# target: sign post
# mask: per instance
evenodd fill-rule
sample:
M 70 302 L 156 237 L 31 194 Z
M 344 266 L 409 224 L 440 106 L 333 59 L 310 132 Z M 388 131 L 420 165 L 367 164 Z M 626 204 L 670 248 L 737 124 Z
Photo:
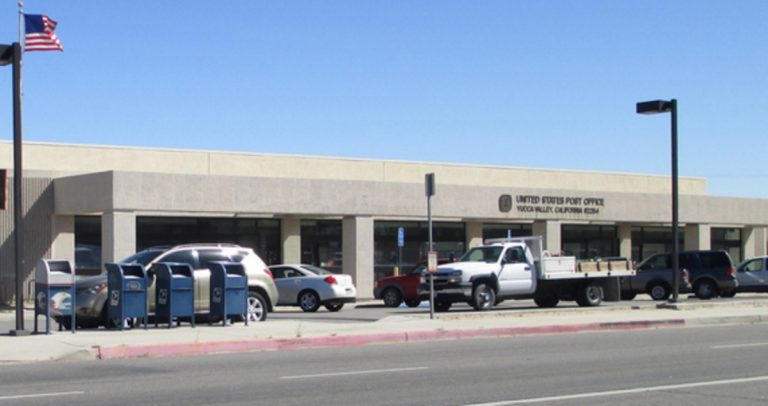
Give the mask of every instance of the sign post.
M 402 252 L 404 244 L 404 228 L 402 227 L 398 227 L 397 246 L 398 244 L 398 268 L 397 266 L 398 271 L 398 275 L 402 274 Z
M 433 242 L 431 206 L 431 198 L 435 193 L 435 173 L 428 173 L 425 177 L 425 192 L 427 199 L 428 230 L 428 253 L 429 251 L 428 260 L 428 265 L 431 255 L 434 251 Z M 430 288 L 429 300 L 430 306 L 430 318 L 434 320 L 434 273 L 431 267 L 428 266 L 429 282 Z M 437 259 L 435 254 L 435 265 L 434 269 L 436 270 Z

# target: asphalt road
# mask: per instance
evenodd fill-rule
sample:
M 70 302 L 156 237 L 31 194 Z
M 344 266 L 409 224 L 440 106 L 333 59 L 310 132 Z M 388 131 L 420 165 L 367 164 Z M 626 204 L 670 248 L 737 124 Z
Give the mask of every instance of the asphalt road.
M 3 366 L 0 370 L 0 405 L 59 405 L 63 404 L 92 405 L 115 404 L 188 405 L 421 405 L 532 404 L 555 405 L 762 405 L 768 402 L 768 324 L 550 335 L 329 349 L 253 353 L 177 358 L 157 358 L 92 362 L 45 363 Z

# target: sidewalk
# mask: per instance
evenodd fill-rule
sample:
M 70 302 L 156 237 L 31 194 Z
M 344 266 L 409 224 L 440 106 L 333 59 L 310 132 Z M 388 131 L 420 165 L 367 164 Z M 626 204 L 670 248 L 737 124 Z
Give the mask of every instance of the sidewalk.
M 40 334 L 14 338 L 5 332 L 0 332 L 0 364 L 48 361 L 174 356 L 251 351 L 267 351 L 456 339 L 582 332 L 591 331 L 686 327 L 707 325 L 768 322 L 768 301 L 762 300 L 718 302 L 687 302 L 646 307 L 633 306 L 631 302 L 616 307 L 532 309 L 508 311 L 439 313 L 431 320 L 428 313 L 392 316 L 373 322 L 347 324 L 325 322 L 282 320 L 271 320 L 246 326 L 240 322 L 230 326 L 199 324 L 194 328 L 185 323 L 171 329 L 151 326 L 146 330 L 141 327 L 123 331 L 115 330 L 79 330 L 74 334 L 68 331 L 54 331 L 49 335 Z M 2 309 L 0 313 L 0 320 L 13 320 L 15 314 L 12 309 Z

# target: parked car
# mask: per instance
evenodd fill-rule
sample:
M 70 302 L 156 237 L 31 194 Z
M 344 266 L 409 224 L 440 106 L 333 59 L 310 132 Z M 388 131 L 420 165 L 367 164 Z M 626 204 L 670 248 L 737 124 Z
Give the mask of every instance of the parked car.
M 424 300 L 430 299 L 425 295 L 419 295 L 418 288 L 422 274 L 426 271 L 427 266 L 426 261 L 421 261 L 409 271 L 406 274 L 389 276 L 379 279 L 377 282 L 373 292 L 374 298 L 383 300 L 385 306 L 390 307 L 397 307 L 404 302 L 409 307 L 417 307 Z M 438 265 L 453 262 L 448 258 L 438 258 Z
M 680 292 L 684 293 L 693 292 L 699 299 L 709 299 L 719 295 L 726 296 L 731 295 L 738 285 L 735 275 L 735 268 L 729 254 L 723 250 L 700 250 L 696 251 L 684 251 L 679 254 L 679 267 L 681 271 Z M 655 300 L 666 300 L 672 292 L 672 261 L 671 254 L 666 253 L 654 255 L 641 262 L 636 268 L 636 276 L 622 278 L 622 298 L 629 299 L 640 293 L 647 293 Z
M 150 314 L 154 312 L 155 298 L 155 279 L 151 269 L 153 263 L 168 262 L 189 264 L 194 271 L 195 285 L 195 305 L 196 313 L 208 313 L 209 309 L 210 270 L 208 269 L 210 262 L 223 261 L 241 263 L 245 266 L 248 278 L 248 321 L 264 321 L 278 299 L 278 292 L 271 274 L 264 262 L 252 249 L 230 244 L 188 244 L 169 247 L 156 247 L 145 249 L 125 259 L 120 263 L 141 264 L 148 273 L 149 281 L 147 289 Z M 79 327 L 115 327 L 119 321 L 108 319 L 106 302 L 107 296 L 107 273 L 80 279 L 76 282 L 76 322 Z M 64 327 L 69 328 L 71 322 L 69 317 L 61 317 L 56 320 Z
M 278 305 L 299 306 L 304 312 L 315 312 L 322 304 L 327 310 L 335 312 L 341 310 L 345 303 L 355 302 L 357 294 L 351 276 L 344 274 L 335 274 L 323 268 L 306 264 L 285 264 L 269 266 L 270 270 L 274 276 L 279 295 Z
M 745 260 L 736 268 L 736 277 L 738 284 L 735 290 L 721 295 L 729 298 L 737 293 L 748 292 L 756 292 L 763 293 L 768 292 L 768 256 L 762 256 Z

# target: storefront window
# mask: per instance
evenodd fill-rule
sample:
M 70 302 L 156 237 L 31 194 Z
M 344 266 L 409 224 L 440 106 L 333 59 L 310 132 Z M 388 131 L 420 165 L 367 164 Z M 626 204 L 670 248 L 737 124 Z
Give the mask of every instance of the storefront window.
M 648 257 L 660 253 L 672 253 L 672 227 L 632 227 L 631 235 L 632 243 L 632 259 L 637 263 Z M 679 247 L 684 247 L 684 233 L 682 229 L 679 229 L 678 240 Z
M 742 247 L 741 229 L 737 228 L 711 228 L 711 247 L 713 250 L 718 249 L 722 249 L 727 251 L 733 260 L 737 264 L 743 260 L 741 245 Z
M 483 224 L 483 240 L 494 238 L 519 237 L 523 237 L 532 236 L 532 224 Z
M 280 221 L 273 219 L 222 218 L 152 217 L 137 217 L 137 251 L 153 246 L 172 245 L 191 243 L 232 243 L 251 248 L 269 265 L 279 263 L 281 255 Z
M 101 218 L 98 216 L 75 216 L 75 273 L 78 275 L 95 275 L 101 273 Z
M 563 225 L 561 230 L 562 236 L 562 247 L 564 255 L 574 256 L 578 259 L 592 259 L 606 257 L 619 256 L 617 232 L 616 226 L 577 225 Z
M 374 225 L 374 276 L 375 280 L 392 275 L 396 266 L 400 266 L 403 272 L 407 271 L 421 261 L 425 261 L 429 250 L 428 222 L 376 221 Z M 463 223 L 433 222 L 433 242 L 439 258 L 458 258 L 465 252 L 465 228 Z M 404 228 L 404 245 L 401 250 L 398 246 L 398 227 Z
M 334 273 L 342 273 L 342 220 L 301 220 L 301 242 L 302 262 L 308 264 L 319 266 L 325 268 Z

